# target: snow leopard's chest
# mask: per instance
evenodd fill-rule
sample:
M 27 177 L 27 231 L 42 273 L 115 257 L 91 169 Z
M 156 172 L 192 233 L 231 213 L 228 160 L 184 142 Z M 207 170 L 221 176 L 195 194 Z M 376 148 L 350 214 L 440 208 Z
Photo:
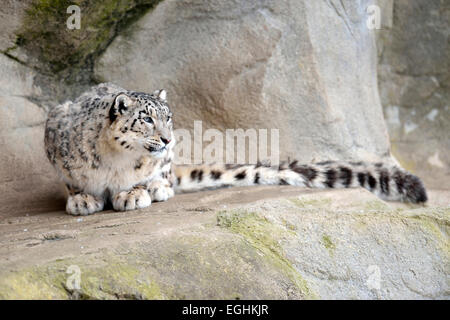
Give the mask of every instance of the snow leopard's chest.
M 107 162 L 95 170 L 82 170 L 74 175 L 78 177 L 74 177 L 81 189 L 90 194 L 101 196 L 108 194 L 114 194 L 121 191 L 130 189 L 140 184 L 144 185 L 161 175 L 162 160 L 156 160 L 150 157 L 143 156 L 138 159 L 134 159 L 117 161 L 111 163 Z

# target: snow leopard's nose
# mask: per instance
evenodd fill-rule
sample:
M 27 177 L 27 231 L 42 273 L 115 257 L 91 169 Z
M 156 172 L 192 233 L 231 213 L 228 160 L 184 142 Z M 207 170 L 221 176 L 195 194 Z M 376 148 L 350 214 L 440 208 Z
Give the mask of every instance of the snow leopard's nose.
M 165 139 L 167 138 L 160 137 L 160 139 L 165 145 L 169 144 L 171 140 Z

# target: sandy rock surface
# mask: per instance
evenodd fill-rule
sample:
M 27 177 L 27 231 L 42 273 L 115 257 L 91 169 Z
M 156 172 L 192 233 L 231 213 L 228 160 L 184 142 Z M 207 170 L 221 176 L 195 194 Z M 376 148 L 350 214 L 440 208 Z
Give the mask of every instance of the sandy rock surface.
M 85 217 L 70 217 L 62 211 L 5 216 L 0 225 L 0 298 L 74 298 L 219 299 L 318 299 L 402 299 L 411 298 L 426 299 L 449 298 L 448 274 L 449 266 L 449 223 L 450 205 L 448 192 L 432 192 L 430 204 L 425 207 L 383 202 L 363 189 L 324 191 L 315 191 L 291 187 L 259 187 L 230 189 L 180 195 L 166 203 L 155 203 L 148 209 L 130 212 L 105 212 Z M 74 289 L 71 277 L 76 270 L 80 276 L 80 290 Z

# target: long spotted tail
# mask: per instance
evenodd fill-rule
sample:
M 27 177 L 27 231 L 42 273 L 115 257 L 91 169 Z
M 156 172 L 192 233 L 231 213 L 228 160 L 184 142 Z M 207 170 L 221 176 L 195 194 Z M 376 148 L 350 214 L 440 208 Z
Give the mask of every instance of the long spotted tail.
M 234 186 L 273 185 L 290 185 L 314 188 L 346 188 L 361 187 L 365 188 L 384 200 L 399 201 L 422 203 L 427 201 L 427 194 L 422 182 L 419 178 L 399 167 L 383 163 L 343 162 L 328 161 L 314 164 L 299 164 L 297 161 L 283 163 L 279 166 L 272 166 L 259 163 L 255 165 L 210 165 L 188 166 L 178 166 L 174 168 L 177 181 L 174 185 L 175 192 L 188 192 Z

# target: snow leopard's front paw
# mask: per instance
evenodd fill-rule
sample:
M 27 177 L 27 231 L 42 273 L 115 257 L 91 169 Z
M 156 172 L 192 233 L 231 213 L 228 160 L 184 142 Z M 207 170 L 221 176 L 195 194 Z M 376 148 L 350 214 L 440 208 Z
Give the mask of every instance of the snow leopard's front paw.
M 153 201 L 161 202 L 162 201 L 166 201 L 170 198 L 174 196 L 174 192 L 172 188 L 163 186 L 164 187 L 161 187 L 154 189 L 152 193 L 152 197 Z
M 66 205 L 66 212 L 71 215 L 89 215 L 99 211 L 102 211 L 104 207 L 104 198 L 95 197 L 89 194 L 79 193 L 80 194 L 70 195 L 68 198 Z
M 151 205 L 151 199 L 148 191 L 142 188 L 138 188 L 128 191 L 123 191 L 118 193 L 114 195 L 112 201 L 114 210 L 119 211 L 126 211 L 145 208 Z
M 150 188 L 150 192 L 152 200 L 153 201 L 159 202 L 166 201 L 170 198 L 174 196 L 174 189 L 168 186 L 163 183 L 157 183 L 153 183 Z

